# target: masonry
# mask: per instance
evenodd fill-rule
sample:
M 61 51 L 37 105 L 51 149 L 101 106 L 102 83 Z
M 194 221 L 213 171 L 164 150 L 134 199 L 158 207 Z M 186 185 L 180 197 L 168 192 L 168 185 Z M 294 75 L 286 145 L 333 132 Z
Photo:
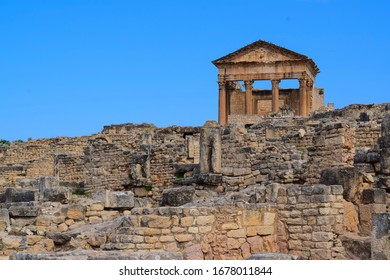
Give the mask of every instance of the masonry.
M 124 252 L 138 254 L 160 254 L 160 258 L 208 259 L 246 259 L 258 252 L 278 252 L 304 259 L 351 259 L 388 258 L 389 252 L 379 253 L 377 248 L 385 248 L 387 231 L 379 224 L 389 212 L 390 173 L 388 169 L 389 104 L 375 105 L 352 105 L 342 109 L 316 112 L 307 117 L 294 116 L 264 117 L 262 121 L 251 124 L 233 123 L 225 127 L 209 120 L 203 127 L 178 127 L 158 128 L 149 124 L 128 124 L 107 126 L 99 133 L 91 136 L 33 140 L 23 143 L 13 143 L 0 153 L 0 253 L 3 257 L 18 258 L 92 258 L 98 254 L 100 258 L 120 258 Z M 372 236 L 371 227 L 380 233 Z

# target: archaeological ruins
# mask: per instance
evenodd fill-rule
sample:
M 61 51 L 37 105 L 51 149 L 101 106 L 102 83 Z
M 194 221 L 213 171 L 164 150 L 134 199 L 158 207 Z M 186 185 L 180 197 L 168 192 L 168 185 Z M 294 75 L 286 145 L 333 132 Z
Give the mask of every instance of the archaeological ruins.
M 352 105 L 338 110 L 324 104 L 324 90 L 315 87 L 315 77 L 320 72 L 313 59 L 264 41 L 258 41 L 212 62 L 218 69 L 219 103 L 219 121 L 206 121 L 202 127 L 173 127 L 159 128 L 151 124 L 126 124 L 106 126 L 97 134 L 72 138 L 62 137 L 0 144 L 0 259 L 192 259 L 211 260 L 230 259 L 239 260 L 264 258 L 313 260 L 348 259 L 390 259 L 390 104 Z M 278 83 L 284 79 L 299 79 L 299 89 L 281 89 Z M 253 82 L 267 79 L 272 85 L 272 90 L 254 89 Z

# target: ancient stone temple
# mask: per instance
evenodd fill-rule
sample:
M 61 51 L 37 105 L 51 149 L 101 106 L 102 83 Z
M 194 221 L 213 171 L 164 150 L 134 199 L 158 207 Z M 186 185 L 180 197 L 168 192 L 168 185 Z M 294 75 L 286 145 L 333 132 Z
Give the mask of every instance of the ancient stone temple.
M 236 51 L 211 62 L 218 68 L 219 102 L 219 123 L 223 125 L 234 121 L 235 117 L 239 116 L 240 119 L 250 123 L 251 117 L 267 115 L 272 112 L 277 113 L 282 109 L 290 112 L 295 115 L 301 116 L 305 116 L 324 105 L 323 89 L 317 89 L 315 85 L 315 77 L 320 72 L 314 61 L 306 56 L 267 42 L 259 40 Z M 282 79 L 295 79 L 299 80 L 299 89 L 280 89 L 279 84 Z M 262 90 L 253 88 L 253 82 L 260 80 L 270 80 L 272 85 L 272 90 Z M 240 82 L 244 83 L 244 90 L 242 90 Z

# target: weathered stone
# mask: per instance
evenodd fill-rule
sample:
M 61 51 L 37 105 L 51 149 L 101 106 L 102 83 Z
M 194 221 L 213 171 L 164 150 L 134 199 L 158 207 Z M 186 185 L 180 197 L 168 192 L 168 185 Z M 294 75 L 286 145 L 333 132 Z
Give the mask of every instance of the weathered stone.
M 166 236 L 162 235 L 164 236 L 160 236 L 159 240 L 161 241 L 159 242 L 165 242 L 163 243 L 167 242 L 171 242 L 175 241 L 175 240 L 174 236 L 168 235 L 170 236 Z
M 9 211 L 10 217 L 34 217 L 38 216 L 39 211 L 39 207 L 37 206 L 31 206 L 27 205 L 25 206 L 12 206 L 8 209 Z
M 227 241 L 227 246 L 229 250 L 236 249 L 240 248 L 241 244 L 236 238 L 228 238 Z
M 195 188 L 187 186 L 183 187 L 182 187 L 167 189 L 165 189 L 162 194 L 161 206 L 180 206 L 187 203 L 191 202 L 193 198 L 193 196 L 195 192 Z
M 204 258 L 201 245 L 199 244 L 193 244 L 195 245 L 187 246 L 186 246 L 183 253 L 184 259 L 189 260 L 203 260 Z
M 180 221 L 181 225 L 185 227 L 187 227 L 192 226 L 194 222 L 194 218 L 190 216 L 188 217 L 182 217 Z
M 356 201 L 362 180 L 362 175 L 357 172 L 354 167 L 336 167 L 328 169 L 322 171 L 320 181 L 321 184 L 330 185 L 342 185 L 344 190 L 343 196 L 346 200 L 352 202 Z
M 89 205 L 88 208 L 89 211 L 100 211 L 104 210 L 104 205 L 101 203 L 96 203 Z
M 42 192 L 43 192 L 43 196 L 41 192 L 41 200 L 55 202 L 67 203 L 67 202 L 71 197 L 72 193 L 70 189 L 65 187 L 51 187 L 49 188 L 45 187 Z
M 370 260 L 371 258 L 371 240 L 367 237 L 363 237 L 351 235 L 343 235 L 341 238 L 342 244 L 346 251 L 346 253 L 349 259 L 362 260 Z
M 333 240 L 333 233 L 331 232 L 313 232 L 312 235 L 312 240 L 316 242 L 320 242 L 329 241 Z
M 98 201 L 100 201 L 104 204 L 104 208 L 113 209 L 130 209 L 134 207 L 134 193 L 130 191 L 117 191 L 103 190 L 94 194 L 94 199 Z
M 171 226 L 171 221 L 170 217 L 156 216 L 155 216 L 148 222 L 148 226 L 152 228 L 167 228 Z
M 256 228 L 257 230 L 257 234 L 260 235 L 270 235 L 274 234 L 274 226 L 258 226 Z
M 355 206 L 353 203 L 345 201 L 343 201 L 344 209 L 345 209 L 344 214 L 344 225 L 347 231 L 354 232 L 358 232 L 358 223 L 359 225 L 358 213 L 355 208 Z
M 0 223 L 2 222 L 6 226 L 1 230 L 6 230 L 4 229 L 10 225 L 10 220 L 9 213 L 8 209 L 2 208 L 0 208 Z
M 253 260 L 297 260 L 298 258 L 297 256 L 289 255 L 290 254 L 276 253 L 266 253 L 262 252 L 264 253 L 257 253 L 253 254 L 248 258 L 246 259 Z
M 5 202 L 9 203 L 14 202 L 23 202 L 38 201 L 39 197 L 39 195 L 38 190 L 21 190 L 13 188 L 7 188 L 5 192 Z
M 62 245 L 70 241 L 71 237 L 70 235 L 62 233 L 54 232 L 46 232 L 46 236 L 51 239 L 52 239 L 55 244 L 58 245 Z
M 174 252 L 132 252 L 110 251 L 77 250 L 75 251 L 64 252 L 48 253 L 34 253 L 18 252 L 9 257 L 14 260 L 183 260 L 183 256 L 182 253 Z
M 178 234 L 174 236 L 176 241 L 181 243 L 182 242 L 186 242 L 190 241 L 194 239 L 194 236 L 191 234 Z
M 196 221 L 197 225 L 209 225 L 214 223 L 215 221 L 215 216 L 198 216 L 197 218 L 196 216 Z
M 69 206 L 71 207 L 67 208 L 66 214 L 66 218 L 76 220 L 83 220 L 85 217 L 86 207 L 75 205 L 73 206 Z
M 386 191 L 383 189 L 366 189 L 362 191 L 362 193 L 361 202 L 364 204 L 386 204 Z
M 236 230 L 231 230 L 227 232 L 227 236 L 233 238 L 247 237 L 246 236 L 246 230 L 244 229 L 238 229 Z
M 23 238 L 19 236 L 6 236 L 2 238 L 2 243 L 5 249 L 18 249 L 22 246 Z
M 390 260 L 390 213 L 384 213 L 378 214 L 374 213 L 372 217 L 372 230 L 371 234 L 372 246 L 372 259 L 377 260 Z
M 103 221 L 107 221 L 112 220 L 120 216 L 119 212 L 115 210 L 106 210 L 101 212 L 101 219 L 102 217 Z

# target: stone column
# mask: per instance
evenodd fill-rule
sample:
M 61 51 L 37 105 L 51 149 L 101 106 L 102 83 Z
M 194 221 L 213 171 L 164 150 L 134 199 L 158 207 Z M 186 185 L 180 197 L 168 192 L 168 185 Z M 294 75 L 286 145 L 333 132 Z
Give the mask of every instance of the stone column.
M 307 92 L 306 85 L 307 81 L 305 77 L 299 79 L 300 86 L 299 90 L 300 94 L 300 113 L 299 111 L 300 116 L 306 116 L 307 114 Z
M 272 86 L 272 112 L 278 112 L 279 110 L 279 86 L 280 80 L 271 80 Z
M 228 124 L 227 123 L 227 102 L 226 85 L 226 81 L 218 81 L 219 89 L 219 119 L 218 117 L 219 124 L 224 125 Z
M 312 108 L 311 100 L 313 92 L 313 81 L 309 80 L 307 81 L 307 85 L 306 102 L 307 108 L 306 113 L 307 115 L 311 112 Z
M 253 109 L 252 94 L 253 84 L 253 80 L 246 80 L 248 81 L 244 81 L 245 87 L 246 96 L 245 97 L 245 113 L 248 114 L 253 114 Z

